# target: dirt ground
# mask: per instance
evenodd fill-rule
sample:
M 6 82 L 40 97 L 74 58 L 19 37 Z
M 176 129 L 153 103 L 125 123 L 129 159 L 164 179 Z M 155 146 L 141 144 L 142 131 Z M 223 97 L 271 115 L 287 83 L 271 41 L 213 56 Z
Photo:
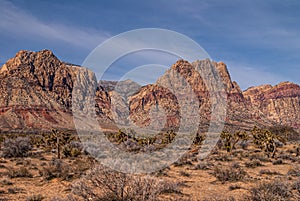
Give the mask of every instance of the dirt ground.
M 250 195 L 251 189 L 256 186 L 262 183 L 272 181 L 283 181 L 291 183 L 297 181 L 300 174 L 300 167 L 299 163 L 300 159 L 296 154 L 296 148 L 297 144 L 288 144 L 279 148 L 275 158 L 267 158 L 263 152 L 254 147 L 250 146 L 246 149 L 238 148 L 229 153 L 224 150 L 213 151 L 208 157 L 202 160 L 198 161 L 196 155 L 191 152 L 171 166 L 165 169 L 151 175 L 156 177 L 180 183 L 180 187 L 181 193 L 177 194 L 180 199 L 193 200 L 225 200 L 231 197 L 235 200 L 245 200 L 245 196 Z M 57 156 L 54 152 L 38 149 L 34 149 L 29 156 L 22 158 L 0 158 L 0 200 L 53 200 L 58 197 L 63 198 L 71 193 L 73 184 L 84 176 L 88 170 L 97 165 L 97 161 L 87 155 L 83 154 L 76 157 L 62 158 L 63 165 L 58 175 L 51 175 L 51 171 L 56 171 L 50 165 Z M 242 172 L 234 178 L 230 178 L 231 171 L 236 169 Z M 221 170 L 226 169 L 230 172 L 225 173 L 221 171 L 221 175 L 216 176 L 217 169 Z M 173 194 L 165 195 L 165 200 L 172 200 Z M 291 192 L 296 195 L 290 200 L 297 200 L 296 191 Z

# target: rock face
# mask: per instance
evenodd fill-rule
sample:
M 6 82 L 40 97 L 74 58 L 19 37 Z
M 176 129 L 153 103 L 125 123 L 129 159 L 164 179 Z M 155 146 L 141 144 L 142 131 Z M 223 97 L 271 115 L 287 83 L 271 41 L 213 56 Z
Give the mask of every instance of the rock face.
M 71 110 L 73 83 L 77 72 L 80 67 L 76 66 L 72 66 L 61 61 L 49 50 L 43 50 L 38 52 L 24 51 L 18 52 L 14 58 L 8 60 L 2 67 L 0 71 L 0 131 L 12 132 L 15 130 L 19 130 L 28 132 L 37 130 L 48 130 L 52 128 L 70 129 L 74 129 L 72 114 Z M 99 108 L 105 108 L 109 102 L 108 96 L 100 87 L 98 93 Z
M 300 126 L 300 86 L 293 83 L 287 82 L 283 82 L 275 86 L 268 85 L 264 85 L 256 87 L 252 87 L 246 90 L 243 94 L 251 103 L 257 110 L 261 112 L 267 116 L 267 118 L 279 124 L 284 125 L 290 126 L 299 130 Z
M 182 119 L 187 113 L 191 114 L 184 124 L 190 126 L 200 122 L 199 131 L 206 131 L 211 121 L 218 121 L 213 114 L 214 108 L 227 108 L 225 128 L 230 129 L 251 129 L 254 125 L 263 126 L 271 126 L 277 124 L 290 126 L 298 130 L 300 129 L 300 86 L 287 82 L 279 84 L 275 86 L 267 85 L 252 87 L 243 92 L 236 82 L 232 81 L 225 63 L 221 62 L 212 62 L 208 60 L 196 61 L 192 63 L 183 60 L 179 60 L 157 80 L 154 84 L 143 86 L 129 80 L 119 82 L 109 81 L 100 81 L 95 94 L 95 101 L 96 113 L 102 122 L 106 122 L 106 127 L 117 128 L 115 122 L 120 126 L 131 126 L 130 122 L 142 127 L 154 126 L 177 129 L 179 125 L 183 123 Z M 72 92 L 74 88 L 74 83 L 79 71 L 82 67 L 61 62 L 50 50 L 43 50 L 38 52 L 22 51 L 18 52 L 15 57 L 7 61 L 0 70 L 0 128 L 0 132 L 8 132 L 21 131 L 34 132 L 38 130 L 48 130 L 52 128 L 69 129 L 73 130 L 74 126 L 72 114 Z M 94 79 L 94 75 L 90 72 L 80 78 L 83 85 L 89 85 L 90 81 Z M 220 85 L 212 83 L 220 77 Z

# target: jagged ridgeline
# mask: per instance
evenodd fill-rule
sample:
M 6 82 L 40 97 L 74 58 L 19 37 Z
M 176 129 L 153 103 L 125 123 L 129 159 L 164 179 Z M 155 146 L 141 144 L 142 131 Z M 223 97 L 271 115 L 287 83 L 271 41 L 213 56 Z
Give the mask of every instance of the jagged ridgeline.
M 209 99 L 209 93 L 201 76 L 195 69 L 195 66 L 202 66 L 213 65 L 221 77 L 227 94 L 227 114 L 225 126 L 226 130 L 251 130 L 254 126 L 263 127 L 273 127 L 277 125 L 287 126 L 297 131 L 300 129 L 300 88 L 296 83 L 284 82 L 275 86 L 267 85 L 252 87 L 243 92 L 236 82 L 232 81 L 226 66 L 223 62 L 212 62 L 208 60 L 198 61 L 191 63 L 183 60 L 179 60 L 171 66 L 162 77 L 158 78 L 157 83 L 150 84 L 142 87 L 130 80 L 123 81 L 118 83 L 114 81 L 100 81 L 95 98 L 97 114 L 104 129 L 115 131 L 119 129 L 115 123 L 127 125 L 130 121 L 141 127 L 151 124 L 151 117 L 148 113 L 156 107 L 163 108 L 166 120 L 163 127 L 172 129 L 176 131 L 181 118 L 178 101 L 175 95 L 161 86 L 167 84 L 171 71 L 179 73 L 190 85 L 199 101 L 199 118 L 200 126 L 205 131 L 210 120 L 210 113 L 211 103 Z M 14 57 L 10 59 L 1 67 L 0 74 L 0 132 L 28 132 L 49 131 L 53 128 L 65 130 L 75 130 L 72 115 L 72 92 L 77 73 L 81 67 L 61 61 L 50 50 L 43 50 L 38 52 L 26 51 L 20 51 Z M 118 105 L 118 110 L 112 110 L 113 105 Z M 163 117 L 157 116 L 157 122 L 161 121 Z M 124 89 L 129 89 L 135 93 L 129 93 Z M 113 90 L 117 85 L 119 90 Z

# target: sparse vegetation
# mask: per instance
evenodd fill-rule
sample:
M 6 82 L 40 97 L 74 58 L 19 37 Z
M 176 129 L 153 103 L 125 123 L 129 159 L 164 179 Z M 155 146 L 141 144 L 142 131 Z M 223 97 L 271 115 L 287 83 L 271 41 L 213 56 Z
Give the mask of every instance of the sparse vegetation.
M 238 131 L 233 133 L 226 131 L 222 131 L 221 135 L 220 136 L 224 145 L 225 148 L 227 152 L 231 152 L 232 150 L 236 148 L 236 144 L 240 141 L 242 141 L 242 143 L 246 143 L 248 139 L 248 136 L 246 132 L 244 131 Z
M 8 169 L 7 176 L 9 176 L 11 178 L 26 177 L 30 177 L 28 178 L 32 177 L 32 175 L 26 167 L 22 167 L 20 168 L 14 169 L 12 168 Z
M 45 198 L 41 195 L 39 194 L 35 195 L 34 195 L 27 197 L 26 201 L 41 201 Z
M 65 145 L 64 146 L 62 150 L 63 155 L 66 157 L 75 157 L 79 156 L 82 152 L 83 148 L 81 144 L 81 143 L 73 141 Z
M 61 159 L 53 159 L 53 160 L 49 162 L 47 166 L 42 167 L 42 170 L 40 170 L 40 175 L 44 177 L 46 180 L 50 180 L 54 178 L 56 178 L 69 179 L 70 177 L 69 171 L 72 169 L 66 165 Z
M 24 157 L 28 155 L 28 153 L 32 148 L 31 142 L 29 137 L 18 137 L 15 139 L 11 139 L 7 138 L 3 143 L 2 150 L 3 154 L 2 154 L 4 158 L 20 157 Z
M 265 182 L 258 185 L 258 186 L 251 189 L 251 195 L 246 199 L 253 201 L 286 201 L 291 199 L 292 197 L 292 195 L 290 187 L 287 182 L 283 181 L 273 181 L 271 182 Z
M 268 154 L 264 147 L 260 147 L 255 141 L 251 131 L 246 132 L 232 132 L 228 149 L 224 146 L 226 138 L 222 139 L 207 158 L 201 159 L 197 158 L 198 151 L 201 147 L 201 143 L 194 143 L 189 151 L 185 154 L 171 166 L 148 176 L 142 175 L 126 175 L 104 168 L 96 170 L 91 168 L 95 165 L 95 160 L 91 158 L 89 154 L 85 154 L 81 144 L 77 137 L 68 132 L 61 131 L 59 143 L 60 147 L 61 159 L 57 159 L 57 140 L 53 134 L 38 134 L 33 137 L 28 137 L 31 147 L 27 154 L 17 157 L 12 156 L 0 159 L 0 174 L 3 178 L 0 183 L 4 198 L 9 198 L 17 196 L 22 200 L 55 200 L 59 201 L 98 200 L 195 200 L 193 196 L 189 198 L 188 194 L 194 195 L 200 192 L 193 192 L 195 182 L 199 186 L 198 177 L 203 182 L 205 191 L 216 188 L 222 189 L 226 196 L 209 198 L 205 200 L 248 200 L 260 196 L 257 200 L 264 197 L 258 192 L 254 192 L 260 187 L 251 188 L 259 182 L 259 184 L 270 183 L 278 179 L 285 181 L 291 197 L 279 196 L 265 196 L 273 199 L 290 200 L 297 200 L 300 195 L 298 178 L 300 171 L 295 162 L 299 160 L 297 153 L 298 144 L 285 144 L 274 138 L 276 149 L 275 159 L 272 158 L 272 152 Z M 171 132 L 155 136 L 154 142 L 135 136 L 133 132 L 129 132 L 130 137 L 123 135 L 119 145 L 112 134 L 111 142 L 130 152 L 151 152 L 161 148 L 171 141 L 174 136 Z M 58 195 L 53 199 L 53 193 L 51 195 L 44 191 L 37 195 L 33 192 L 22 189 L 23 185 L 19 185 L 21 180 L 29 185 L 34 184 L 36 189 L 43 189 L 47 183 L 51 188 L 51 192 L 58 192 L 53 187 L 57 185 L 61 189 L 61 183 L 65 183 L 64 190 L 59 190 L 62 196 Z M 24 138 L 24 135 L 5 135 L 2 145 L 6 139 L 15 140 L 19 138 Z M 196 196 L 197 199 L 202 200 L 207 196 L 200 191 L 201 197 Z M 241 137 L 240 133 L 247 134 L 247 138 Z M 243 147 L 243 143 L 247 144 L 247 148 Z M 263 190 L 262 193 L 272 193 Z M 178 184 L 179 178 L 183 182 Z M 220 188 L 221 183 L 225 186 Z M 88 176 L 82 178 L 83 174 Z M 202 180 L 207 177 L 207 181 Z M 73 184 L 71 188 L 67 186 Z M 236 193 L 241 195 L 236 197 Z M 242 194 L 247 194 L 244 198 Z M 42 186 L 36 185 L 38 183 Z
M 231 166 L 227 167 L 220 167 L 216 166 L 214 169 L 212 174 L 220 181 L 223 183 L 228 181 L 229 182 L 234 182 L 243 180 L 246 176 L 247 174 L 245 170 L 244 172 L 244 169 L 238 166 L 235 166 L 233 163 Z
M 274 158 L 277 149 L 276 142 L 277 141 L 284 143 L 286 143 L 286 136 L 284 136 L 273 133 L 269 130 L 265 129 L 261 129 L 257 127 L 254 127 L 251 132 L 253 139 L 254 144 L 257 146 L 266 153 L 267 156 L 270 157 Z
M 256 159 L 251 161 L 245 162 L 245 166 L 249 168 L 253 168 L 261 166 L 263 166 L 263 165 L 260 160 L 258 160 Z
M 129 200 L 137 201 L 142 200 L 148 201 L 155 200 L 159 200 L 159 196 L 163 193 L 176 193 L 180 192 L 178 185 L 170 184 L 149 176 L 140 176 L 128 175 L 123 173 L 117 172 L 107 169 L 103 167 L 98 167 L 93 169 L 89 175 L 84 179 L 74 184 L 73 189 L 73 193 L 81 199 L 85 200 L 89 199 L 98 200 L 116 201 Z

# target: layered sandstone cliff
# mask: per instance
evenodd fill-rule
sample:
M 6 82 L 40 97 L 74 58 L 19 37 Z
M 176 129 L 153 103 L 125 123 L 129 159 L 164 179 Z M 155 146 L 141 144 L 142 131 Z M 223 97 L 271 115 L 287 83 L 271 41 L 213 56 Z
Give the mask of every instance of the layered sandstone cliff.
M 229 129 L 249 129 L 256 125 L 260 126 L 287 125 L 299 130 L 300 126 L 300 87 L 296 84 L 288 82 L 281 83 L 275 86 L 267 85 L 252 87 L 243 92 L 236 82 L 232 81 L 225 62 L 212 62 L 208 60 L 196 61 L 192 63 L 183 60 L 179 60 L 168 69 L 154 84 L 143 86 L 129 80 L 119 82 L 113 81 L 100 81 L 95 92 L 95 108 L 97 116 L 108 120 L 106 126 L 116 128 L 115 123 L 122 126 L 129 126 L 133 123 L 141 127 L 146 126 L 171 127 L 175 129 L 182 123 L 183 119 L 187 120 L 186 125 L 198 124 L 202 131 L 207 129 L 210 122 L 217 122 L 215 112 L 226 108 L 225 127 Z M 0 70 L 0 132 L 48 130 L 54 127 L 64 129 L 74 129 L 72 110 L 72 94 L 79 71 L 82 67 L 61 62 L 50 50 L 43 50 L 38 52 L 24 51 L 18 52 L 15 57 L 7 61 Z M 91 72 L 80 78 L 81 85 L 89 85 L 95 77 Z M 217 80 L 221 81 L 216 84 Z

